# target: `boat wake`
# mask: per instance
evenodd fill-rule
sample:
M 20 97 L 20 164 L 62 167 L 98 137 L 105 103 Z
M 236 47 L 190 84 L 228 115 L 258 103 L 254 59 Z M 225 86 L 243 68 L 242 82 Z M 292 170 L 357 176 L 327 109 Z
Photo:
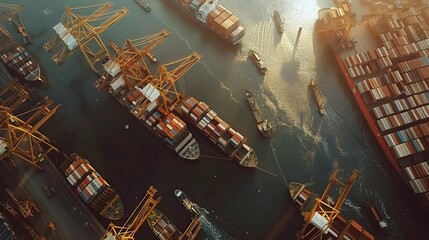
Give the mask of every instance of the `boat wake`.
M 234 239 L 230 236 L 224 231 L 217 226 L 211 219 L 209 213 L 206 209 L 202 208 L 200 208 L 200 209 L 202 213 L 199 219 L 202 225 L 202 229 L 204 232 L 204 239 L 209 240 L 232 240 Z

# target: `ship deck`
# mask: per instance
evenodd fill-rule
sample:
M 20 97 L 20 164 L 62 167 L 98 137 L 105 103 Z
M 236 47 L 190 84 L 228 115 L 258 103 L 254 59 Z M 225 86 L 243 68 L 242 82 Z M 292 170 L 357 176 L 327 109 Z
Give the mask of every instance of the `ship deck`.
M 362 60 L 350 60 L 353 67 L 348 68 L 343 60 L 347 57 L 357 54 L 362 54 L 369 50 L 373 50 L 386 46 L 381 41 L 374 27 L 369 26 L 379 22 L 375 19 L 363 21 L 350 29 L 350 40 L 354 41 L 354 46 L 348 50 L 339 50 L 331 43 L 337 62 L 350 90 L 372 133 L 394 169 L 415 194 L 425 208 L 429 210 L 429 187 L 425 187 L 422 182 L 427 181 L 429 177 L 426 172 L 418 174 L 415 169 L 420 169 L 422 164 L 427 164 L 427 154 L 429 146 L 424 139 L 429 133 L 423 129 L 423 137 L 403 138 L 399 140 L 391 140 L 389 147 L 384 136 L 394 139 L 394 137 L 402 138 L 402 132 L 424 127 L 422 124 L 428 124 L 428 118 L 423 116 L 428 114 L 427 103 L 423 102 L 407 105 L 408 98 L 415 98 L 419 93 L 428 94 L 428 88 L 420 88 L 416 92 L 413 87 L 427 84 L 417 75 L 405 80 L 406 74 L 412 74 L 415 69 L 424 72 L 426 64 L 420 67 L 407 62 L 426 55 L 427 48 L 421 44 L 415 48 L 419 53 L 413 55 L 411 51 L 406 48 L 407 52 L 400 52 L 400 48 L 404 48 L 410 44 L 417 44 L 417 40 L 408 40 L 408 43 L 401 45 L 396 42 L 399 38 L 393 38 L 388 46 L 387 57 L 378 56 L 374 59 L 372 55 L 370 60 L 365 60 L 365 64 L 377 62 L 378 68 L 372 69 L 363 69 L 357 73 L 349 70 L 355 66 L 361 67 L 366 65 L 357 63 Z M 393 77 L 387 83 L 376 79 L 384 79 L 391 69 L 399 74 L 399 78 Z M 379 110 L 384 108 L 386 103 L 394 109 L 388 113 Z M 389 27 L 384 27 L 383 34 L 389 34 L 393 32 Z M 375 79 L 380 86 L 375 86 L 368 80 L 371 78 Z M 324 31 L 328 39 L 330 38 L 330 31 Z M 419 37 L 421 41 L 426 41 L 428 37 Z M 390 90 L 396 86 L 399 90 Z M 396 104 L 405 103 L 405 107 Z M 383 60 L 381 67 L 378 60 Z M 375 110 L 381 112 L 377 116 Z M 393 29 L 402 29 L 398 26 Z M 408 66 L 409 70 L 402 67 Z M 395 24 L 392 20 L 389 24 Z M 389 60 L 386 65 L 385 59 Z M 419 112 L 416 116 L 415 112 Z

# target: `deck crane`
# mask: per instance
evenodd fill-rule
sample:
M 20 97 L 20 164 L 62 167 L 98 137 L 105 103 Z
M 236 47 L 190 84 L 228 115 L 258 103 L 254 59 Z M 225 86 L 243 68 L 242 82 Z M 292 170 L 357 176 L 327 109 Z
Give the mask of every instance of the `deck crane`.
M 304 220 L 305 222 L 303 227 L 297 234 L 298 239 L 323 239 L 323 234 L 325 234 L 328 228 L 333 221 L 338 215 L 340 213 L 340 209 L 344 201 L 357 177 L 359 173 L 358 170 L 354 170 L 352 174 L 345 183 L 342 182 L 338 179 L 336 177 L 338 171 L 336 171 L 331 175 L 329 183 L 321 197 L 316 197 L 315 202 L 311 211 L 304 213 Z M 342 188 L 341 193 L 337 200 L 332 204 L 329 195 L 333 185 L 340 185 Z
M 99 72 L 96 66 L 97 63 L 109 57 L 109 53 L 99 35 L 115 23 L 124 17 L 128 13 L 128 9 L 124 8 L 114 11 L 109 12 L 112 6 L 109 2 L 102 5 L 95 5 L 84 7 L 71 8 L 66 6 L 65 11 L 59 23 L 53 27 L 54 31 L 55 31 L 50 40 L 44 44 L 44 49 L 50 52 L 59 49 L 52 55 L 52 60 L 57 64 L 62 64 L 66 58 L 70 56 L 79 48 L 83 54 L 91 69 L 98 74 Z M 94 12 L 88 15 L 77 15 L 75 12 L 79 10 L 85 10 L 92 9 L 97 8 Z
M 112 41 L 108 41 L 115 54 L 114 58 L 106 62 L 104 65 L 106 72 L 95 84 L 98 89 L 107 89 L 115 76 L 116 71 L 121 70 L 121 75 L 127 87 L 130 89 L 137 85 L 140 85 L 145 82 L 147 77 L 152 75 L 144 60 L 144 56 L 148 56 L 148 55 L 152 49 L 164 41 L 171 33 L 165 29 L 160 32 L 146 37 L 131 40 L 127 40 L 121 48 Z
M 58 149 L 51 144 L 48 138 L 38 131 L 38 129 L 60 108 L 60 104 L 52 109 L 49 108 L 52 103 L 52 101 L 46 98 L 41 101 L 39 106 L 18 116 L 11 114 L 7 108 L 0 108 L 0 119 L 2 120 L 0 123 L 0 159 L 7 157 L 16 157 L 32 165 L 37 168 L 41 169 L 38 163 L 44 159 L 49 152 L 53 150 L 58 151 Z M 21 119 L 25 114 L 25 120 Z
M 0 23 L 1 23 L 7 19 L 9 22 L 15 26 L 17 30 L 21 35 L 23 39 L 25 44 L 27 44 L 31 43 L 31 40 L 21 19 L 19 15 L 19 13 L 24 7 L 24 6 L 20 4 L 16 4 L 0 3 Z
M 201 59 L 201 56 L 195 52 L 190 55 L 186 57 L 176 61 L 167 64 L 163 64 L 159 66 L 158 73 L 151 82 L 150 84 L 154 86 L 160 93 L 160 97 L 158 97 L 158 104 L 163 111 L 169 112 L 173 110 L 176 106 L 179 101 L 183 98 L 183 94 L 177 90 L 175 83 L 194 65 Z M 169 71 L 167 70 L 167 66 L 175 66 L 175 68 Z
M 134 210 L 123 226 L 117 226 L 111 222 L 101 240 L 134 240 L 134 236 L 144 222 L 162 198 L 158 197 L 155 200 L 155 195 L 157 191 L 152 185 L 148 190 L 145 196 Z

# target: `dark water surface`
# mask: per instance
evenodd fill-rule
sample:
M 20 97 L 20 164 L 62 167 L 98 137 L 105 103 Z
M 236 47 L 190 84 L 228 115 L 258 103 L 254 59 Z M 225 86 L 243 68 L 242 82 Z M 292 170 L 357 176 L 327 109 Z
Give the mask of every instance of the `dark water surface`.
M 195 134 L 203 152 L 199 161 L 193 162 L 180 159 L 141 125 L 109 95 L 98 91 L 93 85 L 97 78 L 79 52 L 70 57 L 63 66 L 56 66 L 42 47 L 53 34 L 52 27 L 58 23 L 64 11 L 64 5 L 73 7 L 104 3 L 102 1 L 90 0 L 24 0 L 25 8 L 21 15 L 33 40 L 29 50 L 38 58 L 47 77 L 47 84 L 39 89 L 40 94 L 47 96 L 63 106 L 41 130 L 67 153 L 77 152 L 88 159 L 95 167 L 118 191 L 124 199 L 126 216 L 130 214 L 151 184 L 157 189 L 162 199 L 158 207 L 183 231 L 190 222 L 190 217 L 173 195 L 174 189 L 179 188 L 210 213 L 205 221 L 206 239 L 293 239 L 303 223 L 298 210 L 289 197 L 287 182 L 294 181 L 304 182 L 313 181 L 316 192 L 322 193 L 333 169 L 340 169 L 340 176 L 347 177 L 355 167 L 361 172 L 343 207 L 342 214 L 349 218 L 354 218 L 373 233 L 377 232 L 360 205 L 367 200 L 373 201 L 386 219 L 389 226 L 389 239 L 424 239 L 428 232 L 427 216 L 423 215 L 406 187 L 384 158 L 346 87 L 334 57 L 320 33 L 312 32 L 319 8 L 332 6 L 330 0 L 222 0 L 221 3 L 239 17 L 247 33 L 239 46 L 231 46 L 178 12 L 165 0 L 146 0 L 153 9 L 147 14 L 131 0 L 112 0 L 114 10 L 124 6 L 130 10 L 128 15 L 101 35 L 103 41 L 112 40 L 121 45 L 126 38 L 132 39 L 154 34 L 166 28 L 173 34 L 152 51 L 161 63 L 171 62 L 197 51 L 203 58 L 178 83 L 182 90 L 207 103 L 227 122 L 246 136 L 259 157 L 261 168 L 267 171 L 246 169 L 231 161 L 226 161 L 213 145 L 199 134 Z M 253 91 L 264 115 L 274 124 L 275 132 L 271 140 L 263 139 L 257 131 L 253 119 L 244 99 L 244 88 Z M 319 117 L 307 88 L 310 78 L 316 78 L 327 100 L 327 116 Z M 248 49 L 256 50 L 268 65 L 268 72 L 264 78 L 247 57 Z M 272 14 L 277 8 L 285 20 L 285 33 L 281 36 L 276 30 Z M 154 235 L 145 223 L 138 235 L 138 239 L 153 239 Z M 296 39 L 299 26 L 304 27 L 298 43 Z M 156 65 L 148 63 L 151 69 L 156 73 Z M 125 124 L 130 124 L 131 130 L 125 130 Z

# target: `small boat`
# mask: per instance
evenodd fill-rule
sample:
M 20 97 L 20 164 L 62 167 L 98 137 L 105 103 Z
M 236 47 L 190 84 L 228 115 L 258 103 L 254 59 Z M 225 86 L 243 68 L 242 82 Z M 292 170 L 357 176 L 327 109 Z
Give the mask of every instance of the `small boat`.
M 260 58 L 258 54 L 254 51 L 253 50 L 249 50 L 249 55 L 252 60 L 256 65 L 257 66 L 259 71 L 263 74 L 265 74 L 267 71 L 268 70 L 264 63 Z
M 308 86 L 310 90 L 314 101 L 315 101 L 319 114 L 324 115 L 326 114 L 326 111 L 323 109 L 325 104 L 325 100 L 323 97 L 321 92 L 314 79 L 311 79 L 310 82 L 309 86 Z
M 150 6 L 145 1 L 141 0 L 135 0 L 133 1 L 137 4 L 147 12 L 150 12 L 151 10 Z
M 153 210 L 148 217 L 147 220 L 149 226 L 157 237 L 162 240 L 169 240 L 169 239 L 173 240 L 180 239 L 180 238 L 182 234 L 180 230 L 160 211 L 156 209 L 153 209 Z
M 176 189 L 175 192 L 175 194 L 178 199 L 189 213 L 195 218 L 199 217 L 201 215 L 201 211 L 199 206 L 195 203 L 191 201 L 189 197 L 182 191 L 178 189 Z
M 263 118 L 257 105 L 254 99 L 253 95 L 249 90 L 245 90 L 245 97 L 248 104 L 254 116 L 257 125 L 256 125 L 259 131 L 264 137 L 268 138 L 272 136 L 273 130 L 273 129 L 271 125 L 268 121 L 268 120 Z
M 274 17 L 275 23 L 277 27 L 277 29 L 279 33 L 283 33 L 284 31 L 284 23 L 278 11 L 276 10 L 274 10 Z
M 382 231 L 386 231 L 387 229 L 387 224 L 382 218 L 378 211 L 375 207 L 375 205 L 371 202 L 367 202 L 366 205 L 368 211 L 372 219 L 376 224 L 377 222 L 378 228 Z

